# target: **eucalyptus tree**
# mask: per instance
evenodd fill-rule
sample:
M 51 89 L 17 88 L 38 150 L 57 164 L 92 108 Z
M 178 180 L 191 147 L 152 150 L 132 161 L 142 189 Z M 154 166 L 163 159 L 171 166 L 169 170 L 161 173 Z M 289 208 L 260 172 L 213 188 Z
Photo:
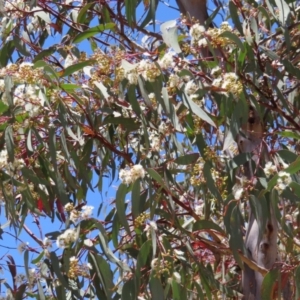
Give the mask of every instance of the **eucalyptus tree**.
M 39 298 L 43 299 L 239 299 L 277 299 L 296 299 L 300 298 L 299 235 L 300 162 L 298 157 L 300 136 L 299 103 L 299 3 L 295 1 L 274 0 L 256 1 L 233 1 L 207 4 L 203 1 L 178 0 L 178 18 L 159 24 L 156 18 L 161 9 L 167 14 L 177 5 L 156 0 L 94 1 L 50 1 L 46 0 L 18 1 L 0 1 L 1 24 L 0 79 L 1 98 L 0 103 L 0 180 L 2 211 L 10 228 L 2 226 L 1 237 L 14 234 L 23 260 L 23 268 L 17 267 L 20 258 L 8 253 L 2 257 L 2 268 L 13 280 L 0 283 L 5 291 L 1 299 Z M 93 213 L 90 191 L 102 193 L 103 199 Z M 23 232 L 31 239 L 30 244 L 21 242 Z M 115 199 L 107 199 L 106 192 L 109 188 Z

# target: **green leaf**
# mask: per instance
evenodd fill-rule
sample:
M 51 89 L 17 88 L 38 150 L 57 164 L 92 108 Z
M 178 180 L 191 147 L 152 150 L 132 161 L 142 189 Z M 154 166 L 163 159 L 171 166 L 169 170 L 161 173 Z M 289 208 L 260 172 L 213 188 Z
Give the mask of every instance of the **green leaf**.
M 45 67 L 44 65 L 44 70 L 47 74 L 47 72 L 51 74 L 56 80 L 57 82 L 59 81 L 58 74 L 51 66 L 47 65 Z
M 205 121 L 209 124 L 214 127 L 216 127 L 216 125 L 213 121 L 204 110 L 201 109 L 196 103 L 191 100 L 189 96 L 184 93 L 182 95 L 182 99 L 185 106 L 192 112 L 204 121 Z
M 244 46 L 242 42 L 238 37 L 238 36 L 231 32 L 227 31 L 223 32 L 220 36 L 225 37 L 233 41 L 241 50 L 241 51 L 245 51 Z
M 142 211 L 140 203 L 140 182 L 140 178 L 133 183 L 131 195 L 132 211 L 133 218 L 135 218 L 139 216 L 139 215 Z
M 135 0 L 125 0 L 125 10 L 126 18 L 128 22 L 128 25 L 131 26 L 133 22 L 136 22 L 136 13 L 137 1 Z
M 29 277 L 29 253 L 27 249 L 24 251 L 24 260 L 25 272 L 28 279 Z
M 250 27 L 252 30 L 255 36 L 255 42 L 258 44 L 260 40 L 260 34 L 259 32 L 257 23 L 255 18 L 253 17 L 251 17 L 250 20 Z
M 204 165 L 203 171 L 204 177 L 205 177 L 207 186 L 210 191 L 215 198 L 221 203 L 223 202 L 223 200 L 219 191 L 216 186 L 211 174 L 211 166 L 207 161 Z
M 148 24 L 152 19 L 153 24 L 153 28 L 155 31 L 155 12 L 159 2 L 158 0 L 150 0 L 150 4 L 149 9 L 147 15 L 143 21 L 142 22 L 140 26 L 143 28 L 148 25 Z
M 80 10 L 77 18 L 77 22 L 82 24 L 87 23 L 85 22 L 90 19 L 87 17 L 87 13 L 90 8 L 96 4 L 94 2 L 90 2 L 83 6 Z
M 30 56 L 30 52 L 27 51 L 26 46 L 22 39 L 21 39 L 18 37 L 14 35 L 13 38 L 14 44 L 19 52 L 21 54 L 25 56 Z
M 99 82 L 95 81 L 94 83 L 98 89 L 99 89 L 102 94 L 102 96 L 105 97 L 103 98 L 107 100 L 109 97 L 109 92 L 108 94 L 107 89 L 102 82 Z
M 134 280 L 132 279 L 130 279 L 126 281 L 122 289 L 122 294 L 121 298 L 122 300 L 137 299 L 137 292 L 135 286 Z
M 79 89 L 83 88 L 82 87 L 75 84 L 72 84 L 68 83 L 66 84 L 61 84 L 60 86 L 62 89 L 63 90 L 67 92 L 74 92 L 74 90 Z
M 128 234 L 131 236 L 131 234 L 130 230 L 126 216 L 125 195 L 126 197 L 127 191 L 127 186 L 124 184 L 120 184 L 116 196 L 116 202 L 117 214 L 120 222 L 124 227 Z
M 84 40 L 88 38 L 92 37 L 106 30 L 113 30 L 115 26 L 115 24 L 113 23 L 105 23 L 107 24 L 103 24 L 90 28 L 87 30 L 83 32 L 78 34 L 73 40 L 73 43 L 79 43 Z
M 238 30 L 239 32 L 242 36 L 244 35 L 242 26 L 239 18 L 239 14 L 237 10 L 237 8 L 233 1 L 229 1 L 229 9 L 231 18 L 235 26 Z
M 63 70 L 61 77 L 63 77 L 71 75 L 76 72 L 83 69 L 84 67 L 92 65 L 94 62 L 93 60 L 89 60 L 87 61 L 81 62 L 70 66 Z M 67 86 L 69 85 L 65 84 L 66 87 L 69 87 Z
M 127 92 L 127 97 L 132 106 L 133 109 L 135 113 L 139 116 L 140 116 L 142 112 L 140 106 L 140 105 L 137 100 L 136 95 L 136 89 L 135 85 L 129 85 Z
M 219 232 L 224 235 L 225 235 L 225 233 L 223 229 L 220 226 L 213 222 L 208 220 L 199 220 L 195 222 L 193 226 L 193 231 L 204 230 L 214 230 Z
M 0 100 L 0 114 L 2 114 L 8 110 L 9 106 L 8 106 L 5 104 Z
M 259 237 L 258 239 L 259 241 L 266 227 L 266 220 L 267 222 L 266 216 L 268 216 L 269 212 L 269 211 L 266 199 L 264 197 L 258 198 L 253 195 L 250 195 L 250 202 L 251 212 L 253 213 L 258 224 L 259 230 Z
M 53 127 L 49 128 L 49 150 L 53 167 L 54 167 L 55 172 L 57 172 L 57 165 L 56 148 L 56 135 L 55 128 L 51 128 Z
M 44 256 L 44 251 L 42 251 L 36 258 L 31 261 L 32 264 L 36 264 L 39 263 Z
M 165 111 L 165 112 L 172 122 L 173 125 L 176 130 L 181 131 L 182 131 L 182 127 L 180 123 L 177 115 L 173 105 L 172 101 L 170 101 L 170 97 L 169 97 L 167 88 L 163 87 L 162 90 L 162 96 L 163 102 L 160 104 L 162 104 Z
M 39 280 L 37 281 L 38 291 L 38 299 L 41 300 L 46 300 L 46 298 L 44 292 L 44 291 Z
M 296 292 L 295 299 L 299 299 L 300 297 L 300 266 L 298 266 L 295 271 L 295 275 L 294 279 L 295 277 Z
M 15 49 L 14 41 L 12 40 L 11 40 L 4 44 L 4 47 L 2 43 L 2 47 L 0 51 L 0 63 L 1 67 L 5 67 L 7 65 L 8 61 L 11 57 L 13 52 Z
M 129 132 L 134 131 L 140 128 L 140 124 L 141 123 L 137 122 L 137 119 L 122 117 L 113 117 L 112 115 L 108 115 L 110 116 L 106 117 L 102 124 L 103 125 L 107 124 L 111 124 L 122 125 L 123 128 Z
M 27 149 L 31 152 L 35 151 L 34 150 L 32 146 L 32 132 L 31 128 L 29 128 L 26 141 L 27 141 L 26 146 L 27 144 Z
M 274 299 L 273 294 L 276 283 L 277 279 L 278 281 L 279 271 L 280 273 L 279 269 L 272 269 L 272 270 L 268 272 L 266 276 L 264 277 L 261 288 L 261 299 L 267 300 L 271 300 Z
M 300 157 L 299 157 L 285 169 L 283 170 L 291 175 L 293 175 L 294 174 L 300 170 Z M 276 184 L 279 177 L 277 173 L 276 175 L 274 175 L 270 181 L 269 181 L 267 190 L 263 191 L 263 193 L 264 193 L 271 190 Z
M 8 154 L 9 159 L 13 164 L 14 160 L 14 145 L 13 134 L 12 127 L 11 125 L 7 126 L 7 127 L 5 131 L 5 141 Z
M 282 26 L 285 27 L 287 19 L 291 12 L 290 13 L 290 8 L 288 4 L 284 1 L 286 0 L 274 0 L 277 6 L 279 14 L 278 18 Z
M 52 46 L 40 52 L 35 56 L 33 61 L 36 66 L 36 63 L 41 62 L 43 62 L 46 66 L 46 63 L 42 61 L 41 60 L 53 54 L 56 50 L 57 49 L 56 46 Z
M 113 275 L 109 265 L 104 259 L 102 256 L 89 252 L 88 256 L 91 263 L 99 279 L 103 286 L 107 299 L 112 299 L 113 290 L 114 286 L 113 281 Z
M 56 252 L 51 251 L 50 254 L 51 265 L 52 265 L 54 272 L 62 285 L 66 288 L 68 288 L 68 285 L 64 277 L 61 272 L 59 265 L 59 261 L 55 253 Z
M 151 178 L 158 182 L 160 185 L 165 186 L 165 183 L 161 176 L 153 169 L 149 168 L 145 171 L 147 171 Z
M 298 155 L 293 152 L 292 152 L 288 150 L 280 150 L 278 151 L 277 152 L 277 153 L 282 159 L 288 163 L 294 162 L 297 159 Z
M 181 53 L 181 49 L 178 42 L 177 28 L 177 24 L 176 20 L 172 20 L 166 22 L 161 25 L 160 29 L 162 33 L 162 37 L 167 46 L 171 47 L 177 53 Z
M 42 19 L 42 20 L 46 22 L 44 23 L 50 24 L 51 22 L 50 15 L 44 11 L 39 8 L 41 7 L 36 7 L 31 10 L 31 13 L 33 13 L 33 15 L 38 17 Z
M 157 277 L 153 276 L 152 277 L 149 283 L 150 285 L 150 290 L 152 297 L 152 299 L 159 300 L 164 300 L 164 293 L 163 288 L 161 282 Z
M 54 178 L 55 184 L 55 188 L 59 197 L 60 200 L 63 205 L 67 205 L 65 204 L 69 203 L 69 199 L 66 192 L 63 179 L 62 178 L 60 174 L 61 173 L 56 173 L 56 178 Z
M 185 165 L 194 164 L 197 160 L 199 157 L 199 153 L 193 153 L 189 154 L 182 156 L 179 157 L 174 160 L 174 163 L 181 165 Z

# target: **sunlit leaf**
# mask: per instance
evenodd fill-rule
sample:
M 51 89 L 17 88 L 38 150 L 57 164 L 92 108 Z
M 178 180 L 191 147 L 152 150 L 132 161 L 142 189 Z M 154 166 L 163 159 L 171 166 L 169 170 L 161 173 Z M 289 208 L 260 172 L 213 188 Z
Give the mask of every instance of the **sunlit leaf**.
M 83 32 L 78 34 L 73 40 L 73 43 L 79 43 L 84 40 L 88 38 L 92 37 L 106 30 L 113 30 L 115 26 L 115 24 L 113 23 L 107 23 L 104 25 L 100 25 L 90 28 L 87 30 Z
M 171 20 L 173 21 L 169 21 L 162 24 L 160 28 L 161 30 L 163 39 L 166 44 L 170 47 L 177 53 L 181 53 L 181 50 L 178 41 L 177 29 L 177 25 L 175 20 Z

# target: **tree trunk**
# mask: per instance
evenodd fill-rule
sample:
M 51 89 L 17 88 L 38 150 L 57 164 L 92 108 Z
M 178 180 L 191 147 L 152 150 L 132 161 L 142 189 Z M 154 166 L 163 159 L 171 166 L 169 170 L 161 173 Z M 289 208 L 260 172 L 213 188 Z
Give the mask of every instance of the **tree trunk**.
M 186 16 L 190 18 L 194 18 L 194 19 L 199 21 L 202 26 L 204 23 L 208 18 L 208 16 L 206 4 L 206 0 L 176 0 L 177 3 L 181 13 Z
M 258 223 L 250 209 L 247 230 L 245 240 L 245 244 L 248 257 L 254 261 L 260 266 L 266 269 L 270 269 L 276 261 L 277 257 L 277 240 L 278 228 L 277 221 L 274 215 L 272 207 L 270 207 L 270 216 L 268 219 L 264 233 L 260 236 Z M 241 153 L 252 153 L 252 159 L 255 163 L 255 165 L 259 165 L 262 156 L 267 150 L 263 143 L 263 134 L 264 130 L 263 125 L 255 110 L 250 106 L 248 122 L 241 131 L 237 138 L 238 147 Z M 242 285 L 244 297 L 245 300 L 261 300 L 261 288 L 263 277 L 260 273 L 250 269 L 245 263 L 242 278 Z M 255 175 L 250 160 L 244 167 L 245 176 L 252 181 Z

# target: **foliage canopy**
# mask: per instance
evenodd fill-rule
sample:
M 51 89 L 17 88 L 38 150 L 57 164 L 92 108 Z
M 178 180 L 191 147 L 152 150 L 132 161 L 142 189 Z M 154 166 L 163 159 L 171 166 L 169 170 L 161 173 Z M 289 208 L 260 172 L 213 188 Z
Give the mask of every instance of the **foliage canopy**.
M 2 210 L 15 237 L 25 230 L 39 247 L 35 248 L 25 244 L 18 245 L 24 256 L 24 273 L 17 271 L 15 259 L 10 254 L 2 258 L 8 265 L 2 267 L 12 275 L 12 285 L 5 281 L 6 296 L 2 299 L 22 299 L 27 296 L 39 299 L 204 299 L 235 299 L 240 293 L 241 269 L 245 261 L 265 275 L 262 288 L 263 299 L 271 299 L 289 278 L 294 299 L 300 298 L 299 235 L 300 160 L 298 156 L 300 143 L 299 94 L 300 72 L 299 46 L 300 27 L 298 2 L 289 0 L 232 1 L 221 3 L 210 13 L 216 27 L 204 27 L 186 16 L 159 25 L 156 20 L 157 9 L 171 10 L 157 0 L 94 1 L 0 0 L 1 24 L 0 79 L 1 98 L 0 103 L 0 185 Z M 253 211 L 262 236 L 271 206 L 279 224 L 279 245 L 281 260 L 270 270 L 261 269 L 247 258 L 243 239 L 250 205 Z M 251 154 L 239 152 L 235 139 L 254 111 L 263 123 L 263 133 L 248 127 L 252 135 L 263 134 L 263 147 L 268 149 L 256 165 Z M 94 218 L 87 194 L 89 190 L 107 191 L 107 183 L 118 184 L 114 201 L 108 204 L 99 201 L 98 217 Z M 243 176 L 243 165 L 249 161 L 254 174 L 250 181 Z M 63 226 L 50 229 L 42 225 L 46 217 Z M 203 58 L 203 50 L 210 50 L 211 56 Z M 37 235 L 30 229 L 36 225 L 41 234 Z M 35 224 L 28 223 L 29 216 L 35 220 Z

